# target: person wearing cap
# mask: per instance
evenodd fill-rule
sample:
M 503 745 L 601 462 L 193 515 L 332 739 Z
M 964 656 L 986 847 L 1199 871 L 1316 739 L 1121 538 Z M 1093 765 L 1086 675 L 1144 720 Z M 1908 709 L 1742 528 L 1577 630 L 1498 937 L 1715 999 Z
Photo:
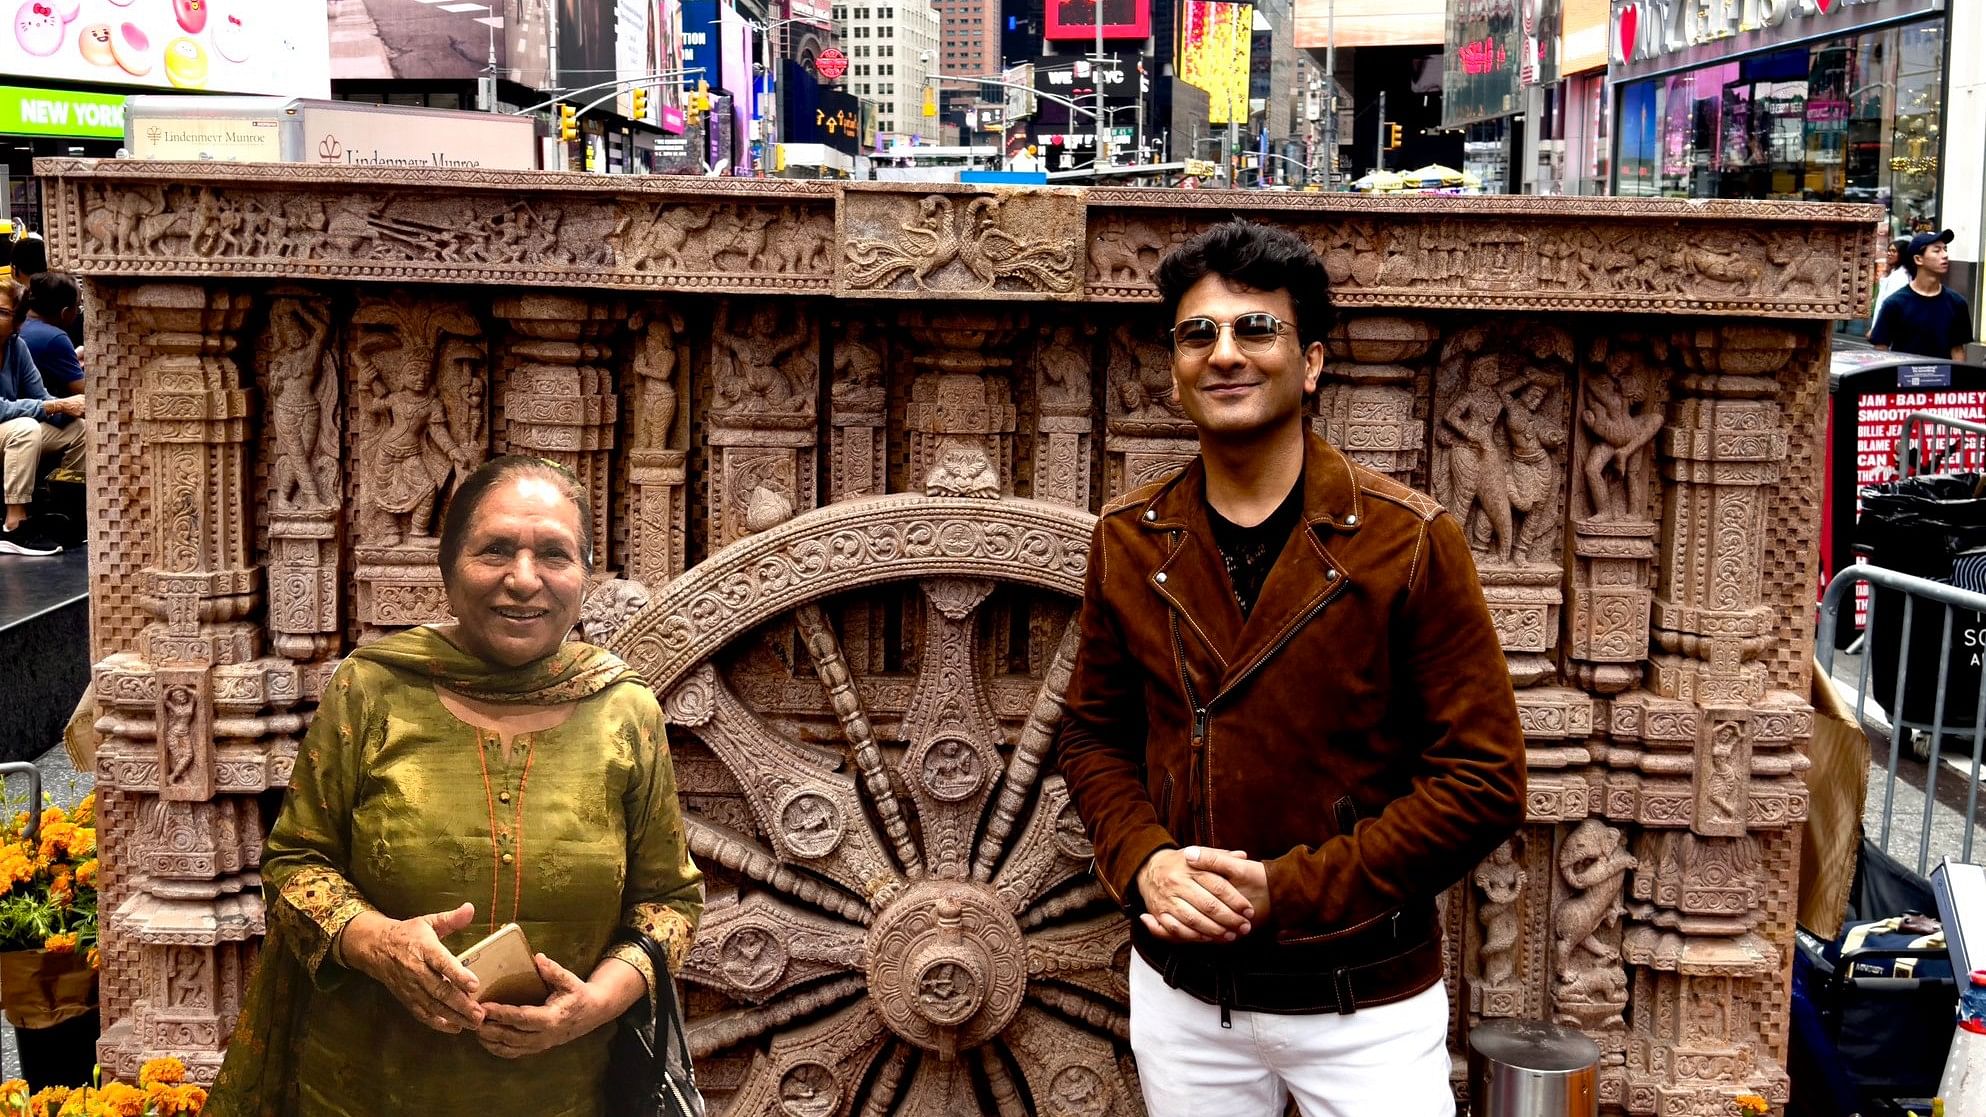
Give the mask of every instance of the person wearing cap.
M 1911 274 L 1911 282 L 1880 303 L 1869 339 L 1874 346 L 1909 354 L 1963 360 L 1965 345 L 1973 340 L 1970 310 L 1965 298 L 1943 285 L 1950 268 L 1947 246 L 1954 237 L 1951 229 L 1936 233 L 1926 232 L 1913 235 L 1901 261 Z

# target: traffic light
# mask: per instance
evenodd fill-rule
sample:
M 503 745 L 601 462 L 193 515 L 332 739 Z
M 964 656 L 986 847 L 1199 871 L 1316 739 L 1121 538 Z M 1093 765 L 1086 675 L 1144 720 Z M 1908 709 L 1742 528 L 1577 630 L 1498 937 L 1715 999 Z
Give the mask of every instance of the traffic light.
M 638 87 L 632 91 L 632 114 L 634 119 L 645 121 L 648 116 L 647 89 Z
M 1390 122 L 1386 124 L 1387 130 L 1387 138 L 1386 149 L 1391 150 L 1397 150 L 1402 144 L 1402 129 L 1400 124 Z
M 567 104 L 562 104 L 558 106 L 559 112 L 559 139 L 563 142 L 571 142 L 577 140 L 578 132 L 575 107 Z

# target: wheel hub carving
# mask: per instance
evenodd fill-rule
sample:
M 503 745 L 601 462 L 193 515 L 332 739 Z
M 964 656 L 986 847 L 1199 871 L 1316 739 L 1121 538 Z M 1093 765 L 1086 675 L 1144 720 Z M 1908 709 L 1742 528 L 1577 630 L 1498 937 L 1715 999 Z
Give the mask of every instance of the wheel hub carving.
M 1026 984 L 1026 950 L 1021 927 L 990 888 L 957 881 L 927 881 L 913 887 L 881 914 L 867 936 L 869 991 L 890 1029 L 906 1040 L 948 1059 L 962 1049 L 976 1047 L 1006 1029 L 1021 1005 Z
M 722 1117 L 929 1117 L 977 1112 L 1065 1117 L 1134 1117 L 1140 1110 L 1128 1078 L 1127 925 L 1087 873 L 1092 851 L 1067 791 L 1049 761 L 1077 639 L 1068 615 L 995 590 L 1001 581 L 1066 599 L 1079 593 L 1093 518 L 1076 509 L 1024 500 L 897 496 L 833 505 L 758 531 L 663 588 L 608 641 L 663 696 L 684 797 L 686 838 L 712 880 L 712 896 L 682 976 L 722 1006 L 692 1000 L 690 1043 Z M 876 636 L 861 626 L 877 605 L 847 596 L 892 583 L 916 587 L 898 598 L 917 653 L 897 672 L 880 672 L 874 655 L 844 650 Z M 1022 631 L 1005 649 L 981 650 L 980 641 Z

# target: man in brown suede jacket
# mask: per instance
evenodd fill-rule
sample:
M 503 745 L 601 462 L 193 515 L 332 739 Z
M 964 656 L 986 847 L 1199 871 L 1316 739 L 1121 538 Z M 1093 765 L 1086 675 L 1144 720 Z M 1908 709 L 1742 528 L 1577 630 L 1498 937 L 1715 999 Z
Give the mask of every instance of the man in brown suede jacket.
M 1292 1095 L 1305 1115 L 1452 1114 L 1437 897 L 1512 834 L 1523 818 L 1524 751 L 1513 691 L 1461 526 L 1428 497 L 1357 465 L 1308 429 L 1307 406 L 1323 365 L 1330 307 L 1324 265 L 1303 241 L 1283 230 L 1233 221 L 1196 237 L 1163 260 L 1157 278 L 1170 321 L 1176 399 L 1199 429 L 1200 456 L 1176 478 L 1128 493 L 1104 508 L 1091 549 L 1078 655 L 1060 738 L 1060 766 L 1095 846 L 1097 876 L 1134 920 L 1130 1036 L 1151 1117 L 1212 1113 L 1277 1117 Z

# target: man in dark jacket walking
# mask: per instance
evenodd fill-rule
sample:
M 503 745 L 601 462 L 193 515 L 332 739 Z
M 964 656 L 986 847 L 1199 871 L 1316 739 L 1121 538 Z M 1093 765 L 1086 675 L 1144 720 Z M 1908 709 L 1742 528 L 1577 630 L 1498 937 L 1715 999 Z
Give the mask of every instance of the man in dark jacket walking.
M 1305 1114 L 1449 1115 L 1447 1008 L 1435 898 L 1511 835 L 1523 819 L 1524 746 L 1509 676 L 1460 525 L 1429 498 L 1357 465 L 1309 430 L 1306 405 L 1322 371 L 1330 308 L 1324 265 L 1304 241 L 1282 230 L 1234 221 L 1196 237 L 1162 261 L 1157 279 L 1172 326 L 1172 366 L 1178 402 L 1198 428 L 1201 456 L 1176 478 L 1128 493 L 1103 509 L 1090 556 L 1080 644 L 1060 740 L 1060 767 L 1094 843 L 1098 878 L 1132 918 L 1131 1040 L 1151 1117 L 1212 1112 L 1277 1117 L 1292 1094 Z

